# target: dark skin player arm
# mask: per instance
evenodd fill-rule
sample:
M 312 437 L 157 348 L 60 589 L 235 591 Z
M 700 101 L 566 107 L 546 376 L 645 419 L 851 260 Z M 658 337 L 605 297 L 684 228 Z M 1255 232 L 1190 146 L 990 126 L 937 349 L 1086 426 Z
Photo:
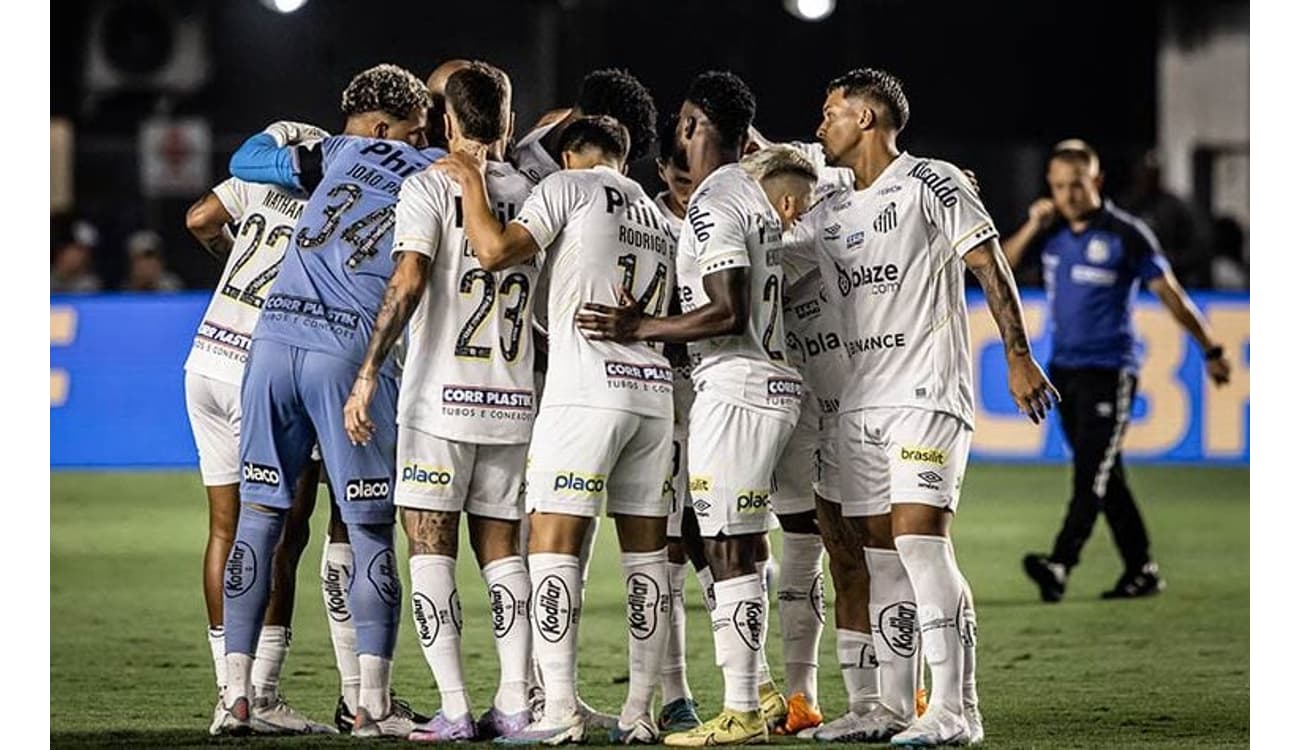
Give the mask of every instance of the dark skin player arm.
M 619 290 L 619 304 L 615 306 L 592 303 L 586 303 L 576 317 L 577 326 L 592 340 L 611 340 L 619 342 L 646 341 L 685 343 L 714 337 L 740 334 L 745 329 L 749 316 L 749 268 L 731 268 L 704 275 L 703 284 L 710 302 L 687 313 L 659 318 L 645 315 L 628 290 Z

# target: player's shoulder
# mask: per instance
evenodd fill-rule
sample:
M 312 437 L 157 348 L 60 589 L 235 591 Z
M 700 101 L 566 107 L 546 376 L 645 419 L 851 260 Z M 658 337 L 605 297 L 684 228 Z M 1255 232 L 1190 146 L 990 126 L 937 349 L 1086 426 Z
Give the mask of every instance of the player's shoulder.
M 525 196 L 533 189 L 534 183 L 520 170 L 509 162 L 497 161 L 489 161 L 486 166 L 485 173 L 488 188 L 494 195 Z
M 1142 250 L 1146 249 L 1159 250 L 1159 245 L 1154 233 L 1144 220 L 1114 204 L 1110 199 L 1105 199 L 1102 210 L 1103 218 L 1109 229 L 1120 235 L 1127 244 L 1136 246 L 1129 249 Z
M 753 198 L 756 190 L 761 195 L 761 187 L 737 164 L 729 164 L 715 170 L 703 179 L 691 198 L 690 204 L 717 206 L 737 205 Z

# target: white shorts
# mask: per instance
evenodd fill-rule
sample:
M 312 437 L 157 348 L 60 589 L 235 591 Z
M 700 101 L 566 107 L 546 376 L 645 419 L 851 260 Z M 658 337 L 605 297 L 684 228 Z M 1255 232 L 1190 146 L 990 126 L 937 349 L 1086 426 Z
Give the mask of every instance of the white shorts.
M 395 505 L 399 507 L 448 512 L 465 512 L 480 516 L 503 520 L 519 520 L 522 515 L 522 491 L 528 444 L 481 444 L 444 439 L 413 428 L 399 426 L 396 454 L 397 458 Z
M 529 513 L 536 511 L 591 517 L 599 516 L 603 504 L 608 515 L 664 517 L 669 513 L 663 486 L 670 477 L 673 447 L 671 419 L 645 416 L 620 410 L 572 405 L 542 406 L 537 416 L 528 453 L 526 508 Z
M 810 397 L 806 397 L 803 402 L 799 420 L 778 459 L 773 478 L 772 509 L 776 515 L 786 515 L 813 511 L 815 507 L 814 492 L 815 466 L 818 443 L 819 422 L 816 405 Z
M 685 507 L 690 503 L 689 478 L 687 463 L 687 455 L 689 443 L 687 425 L 675 424 L 672 445 L 671 476 L 664 486 L 665 501 L 668 505 L 668 521 L 667 536 L 676 538 L 681 537 L 682 520 Z
M 747 408 L 717 399 L 706 391 L 698 394 L 690 412 L 690 442 L 688 447 L 689 487 L 693 506 L 703 537 L 764 533 L 769 529 L 771 488 L 777 460 L 794 430 L 794 425 L 756 409 Z
M 840 418 L 840 438 L 841 496 L 854 499 L 852 506 L 844 504 L 844 516 L 881 515 L 889 513 L 892 503 L 920 503 L 956 512 L 961 483 L 967 464 L 972 432 L 961 420 L 950 414 L 906 407 L 880 407 L 844 413 Z
M 201 475 L 205 486 L 239 484 L 241 477 L 239 457 L 239 442 L 241 415 L 240 386 L 213 379 L 196 373 L 185 371 L 186 406 L 194 439 L 198 449 Z
M 839 451 L 839 419 L 837 414 L 819 418 L 819 427 L 814 458 L 814 470 L 812 482 L 813 491 L 817 496 L 834 503 L 841 503 L 841 493 L 840 489 L 841 477 L 838 455 Z

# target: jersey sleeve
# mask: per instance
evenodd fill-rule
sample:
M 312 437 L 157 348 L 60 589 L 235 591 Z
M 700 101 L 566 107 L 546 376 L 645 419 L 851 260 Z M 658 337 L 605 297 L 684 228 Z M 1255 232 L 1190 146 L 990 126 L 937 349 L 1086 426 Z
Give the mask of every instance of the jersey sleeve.
M 558 172 L 544 178 L 529 195 L 513 221 L 521 225 L 533 238 L 539 249 L 545 251 L 553 242 L 582 201 L 582 190 L 574 174 L 567 172 Z
M 422 172 L 403 180 L 396 208 L 394 239 L 392 250 L 394 256 L 401 252 L 413 252 L 433 258 L 439 246 L 443 215 L 442 206 L 443 201 L 434 195 L 433 173 Z
M 1145 223 L 1135 218 L 1125 241 L 1126 250 L 1135 264 L 1137 273 L 1143 283 L 1147 284 L 1170 271 L 1170 266 L 1155 235 Z
M 682 234 L 688 234 L 694 247 L 693 257 L 702 276 L 729 268 L 747 267 L 751 265 L 745 238 L 745 232 L 748 218 L 739 201 L 716 185 L 692 199 Z
M 235 177 L 231 177 L 211 189 L 214 195 L 235 222 L 241 221 L 249 207 L 250 199 L 250 184 Z
M 974 189 L 964 175 L 953 165 L 943 162 L 922 162 L 929 170 L 928 176 L 916 178 L 922 180 L 921 199 L 926 218 L 949 243 L 958 256 L 962 256 L 984 242 L 999 236 L 991 218 Z

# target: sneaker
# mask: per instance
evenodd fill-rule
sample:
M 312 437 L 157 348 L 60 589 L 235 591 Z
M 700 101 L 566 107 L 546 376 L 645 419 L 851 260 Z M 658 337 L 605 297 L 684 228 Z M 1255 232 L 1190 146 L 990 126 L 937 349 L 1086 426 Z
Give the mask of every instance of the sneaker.
M 391 704 L 389 713 L 385 716 L 380 718 L 373 718 L 365 708 L 360 707 L 356 710 L 352 736 L 364 738 L 393 737 L 405 739 L 419 726 L 408 715 L 404 715 L 395 704 Z
M 337 730 L 333 727 L 313 721 L 296 709 L 289 705 L 283 695 L 277 693 L 274 697 L 267 696 L 257 697 L 252 701 L 252 716 L 255 732 L 259 734 L 338 734 Z
M 452 720 L 447 719 L 440 709 L 435 714 L 430 721 L 415 726 L 406 738 L 410 741 L 417 742 L 442 742 L 469 741 L 477 738 L 476 726 L 471 716 L 468 712 Z
M 680 698 L 663 706 L 658 718 L 658 727 L 662 732 L 671 733 L 686 731 L 702 724 L 695 701 L 691 698 Z
M 858 713 L 851 711 L 816 730 L 813 735 L 814 739 L 821 742 L 885 742 L 896 734 L 907 728 L 907 722 L 882 705 L 874 703 L 866 713 Z
M 252 734 L 250 703 L 246 697 L 236 698 L 232 706 L 225 706 L 224 701 L 219 702 L 217 713 L 210 731 L 211 735 L 238 736 L 246 736 Z
M 625 727 L 620 720 L 616 727 L 609 731 L 609 741 L 613 744 L 621 744 L 625 745 L 642 744 L 649 745 L 658 744 L 661 734 L 649 715 L 643 715 L 635 720 L 630 727 Z
M 924 747 L 934 747 L 950 745 L 968 745 L 971 738 L 968 724 L 964 716 L 937 708 L 933 708 L 923 717 L 919 718 L 908 727 L 891 738 L 891 744 L 895 746 Z
M 1046 555 L 1035 553 L 1026 554 L 1022 561 L 1023 568 L 1028 577 L 1038 585 L 1041 601 L 1049 603 L 1055 603 L 1060 601 L 1063 596 L 1068 572 L 1063 564 L 1051 561 Z
M 395 692 L 390 690 L 390 702 L 391 710 L 408 719 L 414 724 L 425 724 L 432 718 L 415 712 L 407 701 L 396 696 Z M 351 734 L 355 720 L 354 714 L 348 710 L 344 697 L 340 696 L 337 705 L 334 719 L 335 725 L 340 734 Z
M 213 712 L 213 718 L 208 731 L 210 736 L 217 736 L 225 713 L 222 692 L 219 689 Z
M 775 731 L 777 727 L 782 726 L 785 722 L 788 712 L 788 706 L 784 696 L 771 680 L 758 686 L 759 698 L 759 708 L 766 722 L 769 731 Z
M 743 712 L 724 708 L 718 716 L 691 730 L 666 735 L 663 739 L 663 743 L 668 746 L 689 747 L 766 743 L 769 738 L 766 719 L 761 710 L 747 711 Z
M 966 719 L 970 733 L 969 744 L 974 745 L 982 743 L 984 739 L 984 730 L 981 713 L 977 705 L 964 705 L 963 712 Z
M 545 690 L 539 685 L 533 685 L 528 690 L 528 699 L 529 708 L 533 721 L 538 721 L 543 717 L 545 706 Z
M 577 712 L 586 726 L 595 729 L 609 731 L 617 728 L 619 723 L 619 717 L 615 715 L 601 712 L 593 707 L 580 697 L 577 697 Z
M 814 729 L 823 723 L 823 715 L 818 706 L 812 704 L 804 693 L 800 692 L 790 697 L 787 702 L 787 713 L 785 721 L 777 727 L 775 733 L 779 735 L 796 735 L 800 732 L 810 729 Z
M 531 710 L 526 709 L 513 714 L 507 714 L 493 706 L 478 719 L 477 726 L 477 735 L 480 740 L 488 740 L 503 736 L 510 736 L 526 729 L 533 720 Z
M 505 745 L 532 745 L 536 744 L 555 745 L 583 742 L 586 734 L 586 725 L 582 715 L 576 712 L 561 720 L 552 720 L 545 717 L 531 723 L 519 732 L 506 736 L 498 736 L 493 742 Z
M 1154 595 L 1164 591 L 1166 584 L 1159 574 L 1158 565 L 1154 562 L 1149 562 L 1136 571 L 1126 572 L 1118 580 L 1114 588 L 1101 594 L 1103 599 L 1115 599 L 1136 598 Z

